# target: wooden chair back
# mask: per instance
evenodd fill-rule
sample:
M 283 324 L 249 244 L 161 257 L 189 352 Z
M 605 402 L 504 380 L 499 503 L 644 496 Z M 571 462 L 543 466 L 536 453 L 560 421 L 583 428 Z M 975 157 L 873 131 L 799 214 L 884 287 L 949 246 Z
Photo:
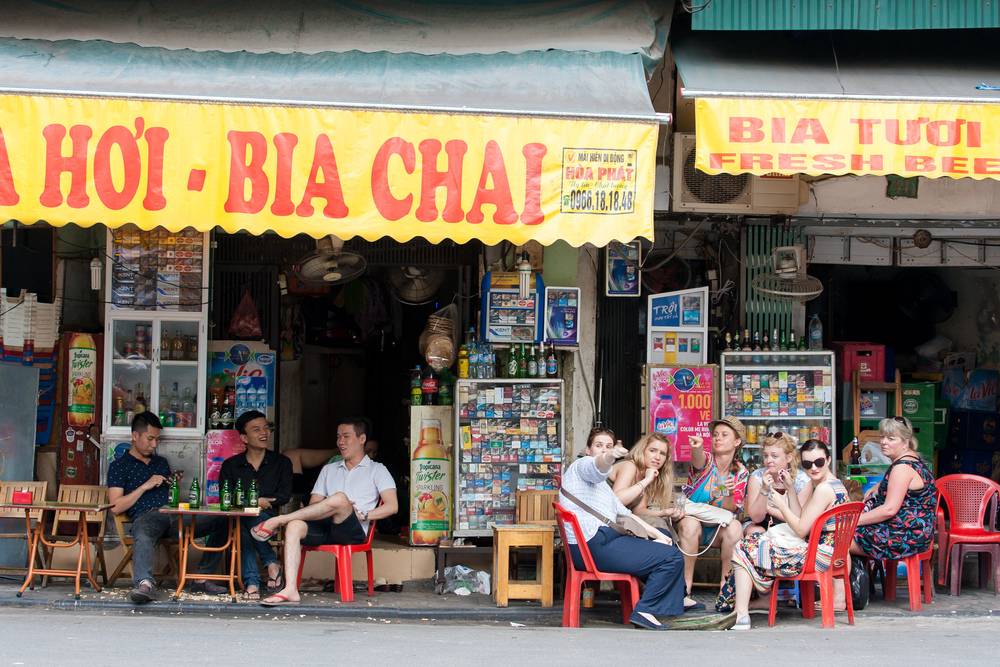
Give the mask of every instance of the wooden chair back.
M 523 524 L 546 525 L 556 526 L 557 520 L 554 503 L 558 502 L 558 490 L 529 490 L 516 492 L 516 524 Z
M 61 503 L 76 503 L 90 505 L 108 504 L 108 488 L 96 485 L 75 485 L 63 484 L 59 488 L 57 501 Z M 60 510 L 55 513 L 52 528 L 52 535 L 60 535 L 60 523 L 64 523 L 63 532 L 67 532 L 67 523 L 70 528 L 69 534 L 75 532 L 79 513 L 66 510 Z M 103 539 L 105 532 L 105 525 L 104 514 L 97 512 L 87 512 L 86 517 L 88 524 L 97 524 L 97 530 L 90 533 L 91 538 Z
M 130 523 L 131 521 L 127 514 L 123 512 L 120 514 L 112 514 L 114 521 L 117 535 L 122 545 L 127 546 L 131 546 L 133 543 L 133 539 L 126 529 L 126 524 Z
M 15 491 L 28 490 L 32 492 L 34 500 L 44 502 L 47 490 L 47 481 L 0 481 L 0 502 L 10 502 Z M 5 508 L 0 510 L 0 518 L 7 519 L 23 519 L 24 515 L 23 510 Z M 31 510 L 29 514 L 31 519 L 36 521 L 41 519 L 42 510 Z

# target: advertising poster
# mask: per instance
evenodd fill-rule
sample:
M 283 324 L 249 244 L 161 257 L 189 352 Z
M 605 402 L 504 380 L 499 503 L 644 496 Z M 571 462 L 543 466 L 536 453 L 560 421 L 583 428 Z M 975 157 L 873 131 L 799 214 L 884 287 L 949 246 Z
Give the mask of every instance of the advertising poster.
M 652 365 L 647 367 L 648 412 L 646 422 L 648 431 L 666 435 L 673 445 L 673 456 L 675 461 L 685 462 L 691 460 L 690 436 L 700 436 L 705 439 L 704 446 L 707 452 L 711 444 L 708 425 L 717 411 L 715 397 L 717 367 L 713 365 L 679 367 Z
M 226 459 L 245 451 L 246 447 L 235 429 L 227 429 L 223 430 L 211 430 L 206 433 L 205 460 L 205 504 L 216 504 L 220 502 L 219 480 L 222 464 Z
M 639 241 L 633 241 L 629 243 L 622 243 L 613 240 L 606 248 L 606 295 L 610 297 L 637 297 L 641 295 L 640 267 L 640 258 L 641 246 Z
M 210 388 L 217 378 L 222 387 L 233 387 L 236 397 L 236 406 L 237 416 L 246 410 L 255 409 L 265 413 L 269 421 L 273 421 L 275 416 L 276 356 L 264 343 L 240 341 L 211 341 L 209 345 L 209 373 L 208 384 Z
M 579 340 L 579 328 L 580 289 L 569 287 L 545 287 L 545 340 L 558 345 L 577 345 Z
M 708 287 L 649 295 L 647 321 L 647 364 L 703 364 L 707 362 L 707 351 Z

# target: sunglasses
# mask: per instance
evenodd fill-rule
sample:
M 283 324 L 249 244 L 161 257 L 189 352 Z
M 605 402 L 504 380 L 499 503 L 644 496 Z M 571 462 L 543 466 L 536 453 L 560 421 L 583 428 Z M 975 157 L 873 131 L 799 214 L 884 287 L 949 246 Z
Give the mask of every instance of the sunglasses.
M 782 439 L 784 437 L 784 433 L 781 431 L 775 431 L 768 434 L 767 437 L 778 439 Z
M 821 457 L 812 461 L 806 460 L 801 460 L 801 466 L 803 470 L 808 470 L 813 467 L 822 468 L 826 466 L 827 460 L 825 457 Z
M 894 416 L 893 419 L 894 420 L 905 425 L 907 420 L 903 417 L 899 416 Z

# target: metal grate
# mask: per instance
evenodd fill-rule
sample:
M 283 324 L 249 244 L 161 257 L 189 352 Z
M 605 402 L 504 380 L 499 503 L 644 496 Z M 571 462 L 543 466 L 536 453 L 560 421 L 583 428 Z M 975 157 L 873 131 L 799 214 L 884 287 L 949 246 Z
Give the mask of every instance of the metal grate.
M 596 336 L 598 377 L 603 379 L 602 404 L 602 420 L 605 425 L 615 430 L 616 436 L 629 446 L 636 441 L 642 432 L 642 381 L 642 367 L 645 360 L 645 335 L 640 326 L 641 318 L 645 317 L 646 295 L 641 298 L 611 298 L 604 296 L 602 288 L 597 305 L 597 329 Z
M 249 290 L 256 305 L 260 320 L 264 340 L 272 350 L 278 351 L 280 325 L 279 292 L 277 283 L 278 267 L 272 264 L 230 264 L 214 263 L 213 268 L 213 307 L 210 322 L 209 338 L 222 340 L 229 339 L 228 328 L 234 312 L 242 298 L 245 288 Z
M 771 253 L 774 247 L 802 244 L 801 228 L 775 224 L 751 224 L 743 227 L 742 233 L 743 259 L 743 279 L 741 288 L 744 307 L 744 321 L 743 326 L 752 332 L 758 332 L 789 331 L 794 329 L 800 334 L 804 326 L 804 309 L 800 303 L 797 309 L 791 301 L 768 296 L 753 290 L 751 286 L 754 277 L 771 271 Z

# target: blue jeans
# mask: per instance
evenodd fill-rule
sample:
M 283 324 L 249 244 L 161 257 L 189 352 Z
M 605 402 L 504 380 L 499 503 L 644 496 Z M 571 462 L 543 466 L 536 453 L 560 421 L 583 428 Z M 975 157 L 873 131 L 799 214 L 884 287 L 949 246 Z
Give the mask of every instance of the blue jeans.
M 134 540 L 132 565 L 133 573 L 133 581 L 136 586 L 144 580 L 154 581 L 152 573 L 156 545 L 159 540 L 170 535 L 176 535 L 178 530 L 177 517 L 162 514 L 155 509 L 146 512 L 132 522 L 132 536 Z M 195 519 L 195 536 L 200 537 L 218 533 L 219 518 L 200 516 Z
M 240 517 L 241 541 L 241 575 L 244 586 L 256 586 L 259 590 L 261 581 L 257 562 L 259 557 L 265 568 L 272 563 L 278 563 L 276 554 L 269 542 L 261 542 L 253 538 L 250 532 L 251 529 L 275 515 L 268 511 L 262 511 L 256 516 Z M 205 554 L 199 565 L 198 572 L 206 574 L 215 572 L 218 568 L 224 552 L 210 552 Z M 209 537 L 208 546 L 218 546 L 225 543 L 227 536 L 228 524 L 220 525 L 220 530 Z
M 601 571 L 631 574 L 644 581 L 645 585 L 640 599 L 635 606 L 635 611 L 650 613 L 659 618 L 683 614 L 683 602 L 685 595 L 684 566 L 683 556 L 676 547 L 630 536 L 624 536 L 607 527 L 601 527 L 596 535 L 586 542 L 597 567 Z M 578 545 L 572 544 L 570 548 L 577 569 L 585 569 Z

